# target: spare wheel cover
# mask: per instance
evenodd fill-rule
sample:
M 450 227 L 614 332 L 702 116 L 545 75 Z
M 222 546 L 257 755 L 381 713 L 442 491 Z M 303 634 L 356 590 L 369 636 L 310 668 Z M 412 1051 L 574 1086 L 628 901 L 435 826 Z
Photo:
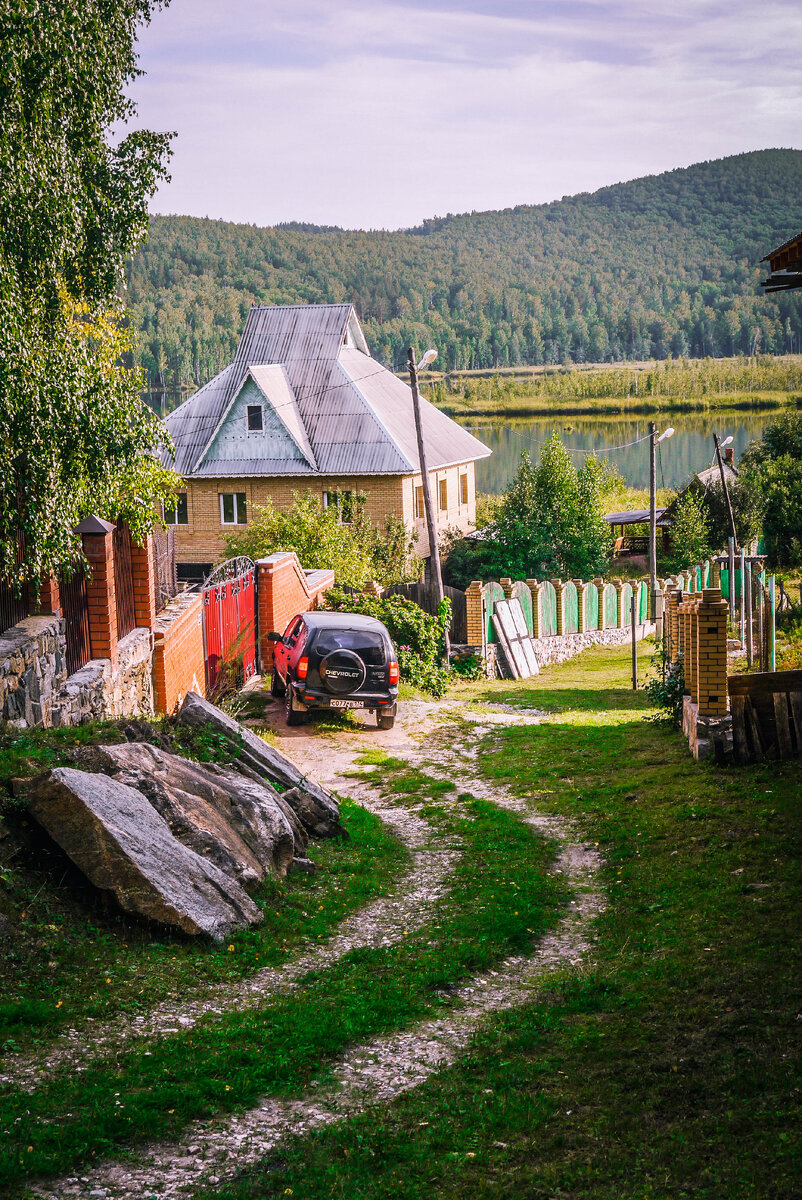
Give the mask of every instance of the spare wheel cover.
M 334 694 L 343 695 L 356 691 L 361 687 L 365 680 L 366 674 L 365 665 L 357 654 L 349 650 L 339 649 L 328 655 L 322 662 L 320 666 L 320 677 L 327 689 Z

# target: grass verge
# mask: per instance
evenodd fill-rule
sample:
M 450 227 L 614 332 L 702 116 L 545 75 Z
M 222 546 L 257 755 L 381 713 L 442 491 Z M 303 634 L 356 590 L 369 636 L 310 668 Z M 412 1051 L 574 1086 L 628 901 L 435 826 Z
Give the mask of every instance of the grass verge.
M 594 650 L 527 683 L 475 687 L 474 692 L 552 713 L 539 727 L 512 727 L 488 736 L 481 759 L 482 772 L 544 808 L 572 817 L 603 851 L 610 906 L 600 920 L 593 965 L 557 980 L 535 1003 L 498 1017 L 462 1061 L 396 1102 L 283 1146 L 280 1157 L 216 1194 L 218 1200 L 265 1200 L 290 1195 L 310 1200 L 356 1196 L 363 1200 L 525 1196 L 530 1200 L 789 1200 L 800 1195 L 800 966 L 799 925 L 802 780 L 797 762 L 727 770 L 693 762 L 679 735 L 650 721 L 645 698 L 629 690 L 627 650 Z
M 235 981 L 266 966 L 276 965 L 305 945 L 321 943 L 351 913 L 393 887 L 409 859 L 406 851 L 378 818 L 345 800 L 341 812 L 351 840 L 340 842 L 313 842 L 308 849 L 319 870 L 313 875 L 299 874 L 265 881 L 253 896 L 265 915 L 261 926 L 238 933 L 220 945 L 174 935 L 141 922 L 104 903 L 62 852 L 26 819 L 23 807 L 7 807 L 0 829 L 13 826 L 16 834 L 0 838 L 0 910 L 13 932 L 0 941 L 0 1048 L 4 1052 L 32 1049 L 52 1038 L 63 1027 L 87 1017 L 105 1019 L 119 1012 L 147 1012 L 155 1003 L 215 984 Z M 0 779 L 68 762 L 68 753 L 76 745 L 121 738 L 117 725 L 41 731 L 10 737 L 0 747 Z M 211 756 L 218 748 L 196 741 L 182 748 Z
M 376 767 L 376 775 L 397 793 L 399 804 L 412 801 L 442 836 L 458 837 L 465 849 L 454 870 L 452 891 L 433 907 L 431 920 L 414 933 L 399 929 L 399 940 L 388 948 L 355 950 L 329 968 L 304 976 L 294 992 L 262 1007 L 205 1019 L 191 1030 L 91 1066 L 79 1076 L 64 1073 L 29 1096 L 9 1087 L 0 1091 L 0 1181 L 9 1184 L 27 1177 L 64 1171 L 144 1139 L 175 1137 L 188 1121 L 251 1106 L 265 1093 L 300 1093 L 313 1077 L 324 1078 L 333 1059 L 348 1045 L 379 1033 L 406 1026 L 449 1003 L 448 987 L 460 979 L 486 968 L 505 955 L 526 950 L 533 939 L 557 920 L 566 889 L 548 873 L 554 848 L 510 814 L 469 797 L 459 798 L 466 815 L 456 815 L 449 798 L 454 786 L 431 780 L 388 759 Z

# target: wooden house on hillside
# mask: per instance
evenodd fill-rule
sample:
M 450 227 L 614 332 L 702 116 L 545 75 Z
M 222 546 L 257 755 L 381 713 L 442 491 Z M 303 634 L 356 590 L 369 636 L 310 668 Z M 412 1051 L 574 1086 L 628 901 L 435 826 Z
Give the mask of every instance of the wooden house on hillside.
M 324 506 L 336 503 L 342 522 L 348 522 L 354 493 L 366 493 L 365 513 L 378 525 L 394 513 L 418 534 L 417 552 L 426 558 L 429 552 L 411 390 L 372 357 L 352 304 L 260 306 L 251 309 L 233 362 L 165 419 L 175 445 L 175 456 L 165 453 L 162 460 L 182 474 L 185 486 L 166 520 L 176 528 L 176 558 L 185 577 L 200 574 L 224 552 L 223 536 L 250 522 L 255 507 L 269 499 L 277 506 L 290 505 L 293 492 L 313 491 Z M 455 526 L 468 532 L 475 524 L 475 462 L 491 451 L 434 406 L 422 399 L 422 425 L 432 492 L 440 527 Z

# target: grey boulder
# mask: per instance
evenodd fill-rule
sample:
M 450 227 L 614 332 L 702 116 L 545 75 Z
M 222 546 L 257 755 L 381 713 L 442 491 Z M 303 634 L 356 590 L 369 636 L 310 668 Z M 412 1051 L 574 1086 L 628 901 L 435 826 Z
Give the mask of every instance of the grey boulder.
M 260 923 L 263 915 L 238 882 L 174 837 L 166 822 L 139 791 L 115 779 L 66 767 L 55 768 L 24 786 L 30 813 L 95 886 L 113 894 L 124 910 L 191 935 L 204 935 L 219 941 L 240 928 Z
M 302 775 L 294 763 L 281 752 L 217 707 L 193 692 L 188 692 L 178 714 L 179 722 L 189 725 L 209 725 L 229 740 L 238 760 L 264 778 L 289 790 L 283 792 L 284 799 L 289 803 L 308 832 L 317 838 L 345 836 L 345 831 L 340 821 L 339 807 L 333 795 L 314 781 Z
M 93 747 L 78 752 L 74 758 L 80 767 L 108 774 L 141 792 L 167 822 L 176 838 L 248 887 L 256 886 L 269 874 L 284 876 L 295 854 L 304 854 L 304 847 L 275 792 L 235 773 L 185 759 L 146 743 L 128 743 Z

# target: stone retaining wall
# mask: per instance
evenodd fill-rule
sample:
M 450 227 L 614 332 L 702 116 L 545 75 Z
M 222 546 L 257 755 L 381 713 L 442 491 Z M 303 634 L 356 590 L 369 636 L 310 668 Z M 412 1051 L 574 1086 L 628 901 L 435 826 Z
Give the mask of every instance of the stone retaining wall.
M 632 635 L 630 626 L 625 628 L 614 628 L 551 636 L 532 640 L 538 662 L 541 667 L 564 662 L 594 645 L 613 646 L 630 644 Z M 655 625 L 649 622 L 636 626 L 636 639 L 640 640 L 655 633 Z
M 109 659 L 93 660 L 69 677 L 66 673 L 66 643 L 63 619 L 50 614 L 28 618 L 0 635 L 0 718 L 15 727 L 75 725 L 88 720 L 153 714 L 152 661 L 152 636 L 148 629 L 136 629 L 118 643 L 118 664 L 113 668 Z

